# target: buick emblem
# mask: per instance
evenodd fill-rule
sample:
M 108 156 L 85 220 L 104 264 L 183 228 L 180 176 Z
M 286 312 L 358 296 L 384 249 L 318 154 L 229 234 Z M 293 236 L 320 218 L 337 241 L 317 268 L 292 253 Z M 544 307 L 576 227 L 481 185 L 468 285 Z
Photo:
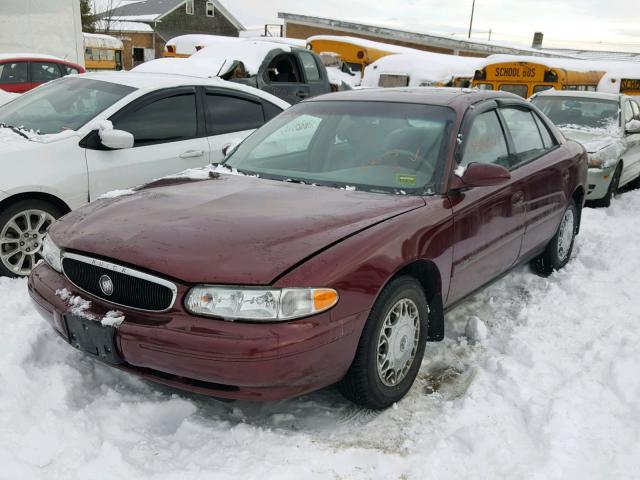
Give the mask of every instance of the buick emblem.
M 102 275 L 99 279 L 99 285 L 101 292 L 107 296 L 108 296 L 112 295 L 114 290 L 114 285 L 112 280 L 109 276 L 105 275 Z

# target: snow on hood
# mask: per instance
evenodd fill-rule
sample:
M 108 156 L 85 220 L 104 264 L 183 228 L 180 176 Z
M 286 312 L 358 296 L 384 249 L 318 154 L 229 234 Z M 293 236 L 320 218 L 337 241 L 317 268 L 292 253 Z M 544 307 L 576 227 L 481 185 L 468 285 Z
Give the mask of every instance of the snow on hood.
M 560 129 L 566 138 L 576 141 L 582 144 L 590 155 L 591 160 L 600 159 L 603 161 L 602 168 L 606 168 L 615 165 L 622 154 L 626 149 L 625 139 L 618 134 L 615 126 L 608 128 L 586 128 L 575 125 L 562 126 Z
M 66 130 L 62 132 L 54 134 L 39 134 L 31 130 L 27 130 L 20 128 L 14 129 L 0 126 L 0 147 L 5 146 L 19 144 L 25 141 L 33 141 L 31 142 L 46 144 L 60 141 L 72 137 L 76 137 L 80 135 L 75 130 Z
M 378 87 L 381 74 L 409 75 L 409 86 L 422 86 L 437 83 L 446 83 L 457 77 L 472 78 L 480 60 L 475 58 L 441 54 L 429 52 L 421 52 L 419 53 L 390 55 L 380 59 L 366 67 L 362 83 L 363 87 Z

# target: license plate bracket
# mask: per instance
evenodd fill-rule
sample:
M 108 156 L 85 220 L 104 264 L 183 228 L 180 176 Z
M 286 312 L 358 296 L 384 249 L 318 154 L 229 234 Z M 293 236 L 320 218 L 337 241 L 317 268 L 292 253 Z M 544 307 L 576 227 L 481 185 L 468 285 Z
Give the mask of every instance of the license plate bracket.
M 72 346 L 105 362 L 113 364 L 120 364 L 125 362 L 116 347 L 115 340 L 116 328 L 109 326 L 103 326 L 99 322 L 74 315 L 65 315 L 64 317 L 69 337 L 69 342 Z

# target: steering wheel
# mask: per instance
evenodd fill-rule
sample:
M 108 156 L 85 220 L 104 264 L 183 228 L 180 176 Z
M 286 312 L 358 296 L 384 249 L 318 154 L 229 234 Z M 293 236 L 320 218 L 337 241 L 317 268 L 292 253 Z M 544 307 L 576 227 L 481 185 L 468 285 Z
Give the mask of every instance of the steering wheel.
M 381 160 L 395 160 L 398 166 L 408 166 L 411 168 L 418 168 L 420 161 L 424 159 L 419 156 L 414 152 L 402 149 L 393 149 L 387 151 L 382 155 Z

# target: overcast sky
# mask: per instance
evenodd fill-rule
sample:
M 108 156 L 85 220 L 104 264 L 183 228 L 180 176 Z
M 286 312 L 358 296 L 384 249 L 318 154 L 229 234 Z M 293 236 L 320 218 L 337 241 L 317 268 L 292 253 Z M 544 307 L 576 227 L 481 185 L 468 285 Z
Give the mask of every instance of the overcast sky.
M 614 47 L 608 43 L 627 44 L 625 49 L 640 50 L 640 1 L 626 0 L 476 0 L 473 38 L 487 39 L 489 29 L 493 30 L 492 39 L 497 40 L 530 44 L 534 31 L 542 31 L 545 35 L 545 46 L 570 47 L 576 42 L 593 43 L 604 42 L 604 47 Z M 278 11 L 357 21 L 418 31 L 430 31 L 447 34 L 454 34 L 458 38 L 466 37 L 472 0 L 374 0 L 223 0 L 223 4 L 247 26 L 253 27 L 276 21 Z

